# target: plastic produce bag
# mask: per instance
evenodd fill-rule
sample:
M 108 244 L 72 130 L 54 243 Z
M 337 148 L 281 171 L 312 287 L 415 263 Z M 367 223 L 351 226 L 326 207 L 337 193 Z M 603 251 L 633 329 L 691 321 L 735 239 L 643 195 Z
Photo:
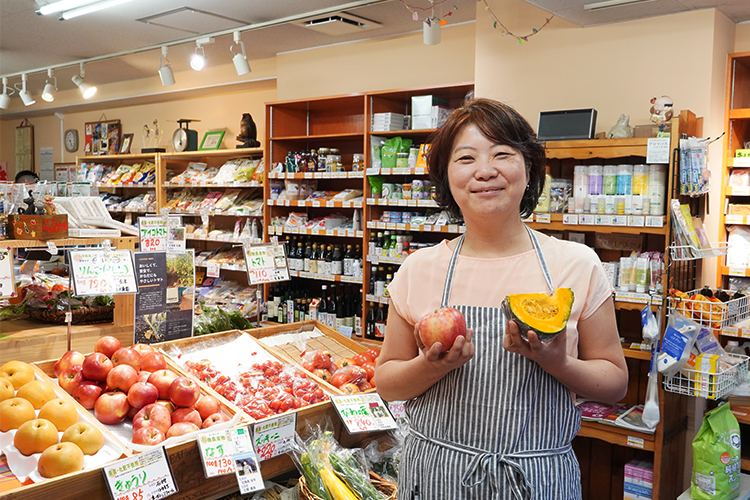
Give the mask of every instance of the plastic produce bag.
M 693 469 L 691 477 L 691 498 L 695 500 L 731 500 L 739 497 L 741 460 L 740 453 L 741 443 L 739 426 L 727 403 L 706 413 L 703 419 L 703 423 L 692 443 L 693 459 Z
M 689 359 L 691 350 L 702 326 L 678 313 L 670 313 L 668 325 L 662 342 L 661 351 L 657 359 L 658 370 L 666 376 L 671 376 L 677 373 Z

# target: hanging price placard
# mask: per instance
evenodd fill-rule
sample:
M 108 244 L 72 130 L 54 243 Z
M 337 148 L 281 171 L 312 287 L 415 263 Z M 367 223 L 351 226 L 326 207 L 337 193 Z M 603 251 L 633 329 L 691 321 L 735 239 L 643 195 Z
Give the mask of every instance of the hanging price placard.
M 139 217 L 138 219 L 140 246 L 141 251 L 185 253 L 186 243 L 184 228 L 181 224 L 181 217 L 170 217 L 165 221 L 165 217 Z
M 263 244 L 262 245 L 244 246 L 244 254 L 248 276 L 248 280 L 251 285 L 290 280 L 290 276 L 285 251 L 283 245 Z
M 380 396 L 376 393 L 365 393 L 352 395 L 332 396 L 331 400 L 337 413 L 344 423 L 348 432 L 352 434 L 375 431 L 390 430 L 396 429 L 397 425 Z
M 253 442 L 260 462 L 286 453 L 292 449 L 296 428 L 297 413 L 293 413 L 270 420 L 266 420 L 253 426 Z
M 164 447 L 155 450 L 120 460 L 108 466 L 104 466 L 102 470 L 112 500 L 158 500 L 170 496 L 178 491 Z
M 12 247 L 7 246 L 0 246 L 0 298 L 15 297 L 16 295 L 16 290 L 14 274 Z
M 232 474 L 235 470 L 232 456 L 254 450 L 250 429 L 246 427 L 201 433 L 197 439 L 206 478 L 223 475 Z
M 234 462 L 235 474 L 237 478 L 240 492 L 242 494 L 246 494 L 255 491 L 259 491 L 264 489 L 264 482 L 261 473 L 257 457 L 254 450 L 243 453 L 234 455 L 232 458 Z
M 133 256 L 131 250 L 112 250 L 108 252 L 103 249 L 91 249 L 87 250 L 70 250 L 70 261 L 75 294 L 80 296 L 124 294 L 138 292 L 134 270 Z

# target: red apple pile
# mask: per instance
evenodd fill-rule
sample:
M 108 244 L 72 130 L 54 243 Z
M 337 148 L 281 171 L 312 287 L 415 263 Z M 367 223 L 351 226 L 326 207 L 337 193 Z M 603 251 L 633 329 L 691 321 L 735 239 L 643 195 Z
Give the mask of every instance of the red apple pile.
M 66 352 L 55 364 L 53 369 L 61 387 L 78 401 L 84 408 L 91 410 L 99 421 L 105 424 L 118 424 L 128 418 L 133 418 L 133 444 L 155 445 L 170 437 L 182 435 L 230 420 L 220 409 L 219 400 L 209 395 L 201 396 L 200 387 L 192 378 L 184 377 L 168 369 L 165 357 L 146 344 L 137 344 L 131 347 L 123 347 L 116 337 L 106 336 L 97 341 L 94 352 L 86 356 L 74 350 Z

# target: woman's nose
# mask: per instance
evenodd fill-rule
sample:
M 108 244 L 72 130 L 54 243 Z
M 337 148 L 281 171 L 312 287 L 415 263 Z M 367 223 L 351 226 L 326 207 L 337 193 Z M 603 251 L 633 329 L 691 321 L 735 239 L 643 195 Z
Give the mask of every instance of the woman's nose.
M 497 169 L 496 169 L 491 160 L 484 160 L 477 163 L 477 169 L 475 173 L 476 178 L 480 179 L 485 180 L 493 178 L 498 175 Z

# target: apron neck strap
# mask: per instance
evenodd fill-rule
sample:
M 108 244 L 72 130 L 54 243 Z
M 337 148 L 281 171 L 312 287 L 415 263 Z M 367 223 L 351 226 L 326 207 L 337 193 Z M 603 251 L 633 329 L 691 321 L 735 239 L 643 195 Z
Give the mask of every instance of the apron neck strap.
M 443 294 L 441 301 L 441 307 L 448 307 L 453 278 L 458 256 L 464 240 L 463 233 L 458 240 L 452 254 L 447 271 Z M 552 294 L 555 290 L 547 264 L 537 238 L 534 232 L 531 228 L 524 224 L 528 232 L 544 277 L 547 285 Z

